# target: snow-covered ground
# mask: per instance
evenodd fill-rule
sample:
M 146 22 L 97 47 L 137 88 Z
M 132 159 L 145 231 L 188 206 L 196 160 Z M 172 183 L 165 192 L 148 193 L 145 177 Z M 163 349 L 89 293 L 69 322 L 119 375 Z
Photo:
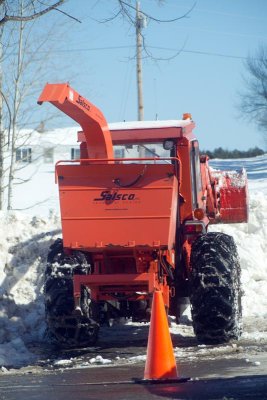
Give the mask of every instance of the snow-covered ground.
M 6 371 L 5 367 L 18 367 L 35 362 L 38 357 L 29 350 L 29 344 L 43 340 L 45 331 L 43 296 L 42 292 L 43 276 L 48 248 L 55 238 L 60 236 L 60 218 L 52 212 L 49 217 L 45 217 L 15 212 L 1 212 L 0 243 L 0 365 L 1 371 Z M 258 158 L 243 160 L 215 160 L 210 163 L 214 168 L 223 169 L 239 169 L 244 166 L 247 168 L 249 180 L 250 204 L 250 218 L 248 224 L 222 225 L 211 228 L 214 230 L 219 230 L 234 236 L 239 252 L 242 270 L 242 280 L 244 293 L 243 300 L 243 311 L 245 323 L 244 338 L 260 340 L 267 339 L 262 322 L 267 316 L 267 179 L 267 155 Z M 178 326 L 172 323 L 172 333 L 180 336 L 187 335 L 193 336 L 192 328 L 186 324 Z M 96 364 L 104 364 L 110 362 L 100 355 L 89 360 L 87 365 Z M 64 365 L 72 365 L 72 360 L 59 360 L 57 366 Z M 132 362 L 144 359 L 145 355 L 141 355 L 134 359 L 128 358 L 123 362 Z M 176 353 L 181 357 L 182 349 L 176 349 Z M 229 346 L 230 351 L 235 351 L 235 347 Z M 199 351 L 206 351 L 200 347 Z

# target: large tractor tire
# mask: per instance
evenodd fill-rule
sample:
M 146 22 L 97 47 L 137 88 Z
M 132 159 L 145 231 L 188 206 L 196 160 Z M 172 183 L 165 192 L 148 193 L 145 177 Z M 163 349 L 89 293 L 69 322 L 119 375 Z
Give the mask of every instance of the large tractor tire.
M 73 274 L 86 274 L 90 273 L 90 267 L 84 254 L 77 251 L 70 255 L 64 254 L 62 239 L 57 239 L 50 249 L 47 260 L 47 265 L 45 273 L 45 278 L 44 291 L 46 319 L 48 335 L 51 340 L 64 348 L 85 347 L 95 344 L 98 335 L 99 325 L 95 322 L 94 317 L 95 306 L 90 299 L 90 293 L 88 289 L 84 287 L 82 291 L 81 302 L 80 307 L 75 308 L 73 292 Z
M 238 339 L 241 334 L 241 318 L 242 314 L 241 301 L 240 266 L 236 246 L 232 237 L 223 233 L 216 233 L 212 232 L 201 236 L 194 243 L 192 247 L 191 258 L 191 265 L 192 269 L 190 278 L 191 294 L 190 298 L 191 304 L 191 309 L 194 331 L 199 342 L 206 344 L 214 344 L 225 343 L 233 339 Z

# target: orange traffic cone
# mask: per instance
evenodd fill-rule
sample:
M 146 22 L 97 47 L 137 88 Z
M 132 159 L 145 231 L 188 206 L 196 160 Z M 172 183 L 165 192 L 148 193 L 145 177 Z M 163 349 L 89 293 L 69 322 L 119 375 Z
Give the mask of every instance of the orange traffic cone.
M 153 297 L 150 324 L 147 351 L 147 357 L 145 367 L 144 378 L 145 380 L 178 379 L 178 373 L 169 329 L 167 317 L 162 294 L 162 291 L 155 290 Z

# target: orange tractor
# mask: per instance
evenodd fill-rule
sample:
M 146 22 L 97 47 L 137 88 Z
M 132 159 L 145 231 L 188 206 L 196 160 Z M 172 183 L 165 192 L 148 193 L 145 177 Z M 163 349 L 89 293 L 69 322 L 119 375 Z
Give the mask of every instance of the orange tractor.
M 231 236 L 221 233 L 207 232 L 209 224 L 246 222 L 248 217 L 247 204 L 247 183 L 245 171 L 214 171 L 208 166 L 208 156 L 200 156 L 198 142 L 193 132 L 194 124 L 189 113 L 183 115 L 183 120 L 121 123 L 108 125 L 101 111 L 66 84 L 47 84 L 38 101 L 39 105 L 48 101 L 80 124 L 82 130 L 77 133 L 80 144 L 80 158 L 75 160 L 63 160 L 56 163 L 56 174 L 59 190 L 63 239 L 57 239 L 50 249 L 45 276 L 45 300 L 47 325 L 51 336 L 63 346 L 86 346 L 94 344 L 97 338 L 100 325 L 121 317 L 130 318 L 134 321 L 149 321 L 152 296 L 155 290 L 162 291 L 166 310 L 179 321 L 188 298 L 190 299 L 193 327 L 198 340 L 205 343 L 222 343 L 238 337 L 241 331 L 241 306 L 240 267 L 235 244 Z

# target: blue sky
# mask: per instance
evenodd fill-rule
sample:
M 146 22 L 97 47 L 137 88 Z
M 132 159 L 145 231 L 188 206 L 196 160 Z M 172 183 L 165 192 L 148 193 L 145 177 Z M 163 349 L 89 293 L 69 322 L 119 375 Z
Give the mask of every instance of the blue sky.
M 197 126 L 196 133 L 202 148 L 211 149 L 217 147 L 245 149 L 256 146 L 263 147 L 262 133 L 258 132 L 256 124 L 249 124 L 240 118 L 237 106 L 239 98 L 238 94 L 243 86 L 242 76 L 245 72 L 244 63 L 246 56 L 255 54 L 259 45 L 267 43 L 267 0 L 196 0 L 196 4 L 188 17 L 172 23 L 161 24 L 148 20 L 147 28 L 143 31 L 148 48 L 155 58 L 170 58 L 183 48 L 178 56 L 168 61 L 159 61 L 148 58 L 143 59 L 143 83 L 145 120 L 164 119 L 179 119 L 184 112 L 191 112 Z M 113 0 L 70 0 L 60 8 L 81 20 L 81 24 L 71 20 L 67 21 L 67 32 L 58 39 L 53 59 L 60 67 L 60 80 L 68 80 L 73 87 L 101 109 L 109 122 L 137 120 L 137 100 L 135 60 L 135 31 L 126 20 L 119 18 L 104 24 L 96 21 L 113 16 L 117 9 L 117 2 Z M 170 19 L 183 15 L 195 2 L 190 0 L 167 0 L 160 6 L 157 0 L 141 0 L 141 7 L 143 11 L 159 19 Z M 64 120 L 64 124 L 71 125 L 70 120 Z M 61 21 L 66 19 L 63 15 L 59 16 Z

